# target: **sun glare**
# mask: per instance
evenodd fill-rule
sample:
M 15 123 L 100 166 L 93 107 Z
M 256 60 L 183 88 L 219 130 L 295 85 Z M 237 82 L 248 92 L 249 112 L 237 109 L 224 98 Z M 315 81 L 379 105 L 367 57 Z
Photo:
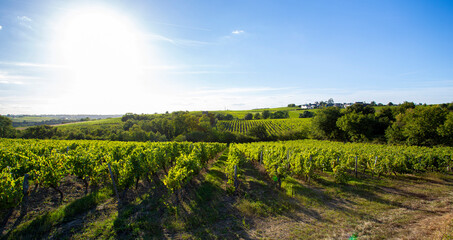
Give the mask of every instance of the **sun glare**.
M 65 16 L 58 31 L 56 43 L 57 56 L 60 63 L 68 67 L 71 72 L 71 91 L 75 93 L 84 93 L 88 95 L 97 96 L 101 97 L 105 100 L 116 95 L 121 91 L 123 92 L 138 81 L 143 58 L 142 53 L 143 51 L 141 41 L 140 33 L 131 21 L 126 17 L 113 11 L 105 9 L 94 8 L 75 11 Z

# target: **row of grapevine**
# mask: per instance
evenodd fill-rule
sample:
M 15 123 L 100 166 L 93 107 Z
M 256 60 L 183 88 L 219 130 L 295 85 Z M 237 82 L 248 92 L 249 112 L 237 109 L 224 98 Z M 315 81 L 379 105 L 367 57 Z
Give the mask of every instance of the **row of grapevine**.
M 231 144 L 229 148 L 228 157 L 226 163 L 225 170 L 226 168 L 226 173 L 229 185 L 233 185 L 236 189 L 238 184 L 237 179 L 237 173 L 236 168 L 241 166 L 246 160 L 242 152 L 237 148 L 237 144 Z
M 296 119 L 292 118 L 290 119 L 275 119 L 253 120 L 240 120 L 220 121 L 218 124 L 220 128 L 235 133 L 246 134 L 252 127 L 256 126 L 261 125 L 265 126 L 267 131 L 269 135 L 278 135 L 285 132 L 292 131 L 296 131 L 301 130 L 309 126 L 309 119 Z
M 185 182 L 189 181 L 208 161 L 225 148 L 226 144 L 214 143 L 178 143 L 174 142 L 160 143 L 117 142 L 97 141 L 35 140 L 7 139 L 0 139 L 0 209 L 16 205 L 22 198 L 22 183 L 26 173 L 36 187 L 50 187 L 59 192 L 62 200 L 64 195 L 59 188 L 62 181 L 67 175 L 72 175 L 82 179 L 87 190 L 90 184 L 103 185 L 110 184 L 109 164 L 116 178 L 118 188 L 123 191 L 137 184 L 139 180 L 150 180 L 160 176 L 164 176 L 162 180 L 170 191 L 181 188 Z
M 444 171 L 451 170 L 453 155 L 453 148 L 449 147 L 436 147 L 432 148 L 413 146 L 400 146 L 380 145 L 361 143 L 346 143 L 311 140 L 296 140 L 298 141 L 275 142 L 263 142 L 240 144 L 234 145 L 235 150 L 244 155 L 247 159 L 261 162 L 271 177 L 280 180 L 287 176 L 302 177 L 308 180 L 317 172 L 322 171 L 333 172 L 337 181 L 344 181 L 345 175 L 349 172 L 357 172 L 368 173 L 379 176 L 383 174 L 411 173 L 427 171 Z

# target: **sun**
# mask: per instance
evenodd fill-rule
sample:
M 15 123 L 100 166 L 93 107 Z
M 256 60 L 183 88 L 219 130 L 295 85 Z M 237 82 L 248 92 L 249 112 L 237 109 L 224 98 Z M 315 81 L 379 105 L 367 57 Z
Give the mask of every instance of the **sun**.
M 115 11 L 105 8 L 86 8 L 71 12 L 62 17 L 56 36 L 55 47 L 57 58 L 59 63 L 67 67 L 71 73 L 71 79 L 70 88 L 75 93 L 82 93 L 105 97 L 113 97 L 119 93 L 123 92 L 132 85 L 137 84 L 143 59 L 143 46 L 141 34 L 130 19 Z

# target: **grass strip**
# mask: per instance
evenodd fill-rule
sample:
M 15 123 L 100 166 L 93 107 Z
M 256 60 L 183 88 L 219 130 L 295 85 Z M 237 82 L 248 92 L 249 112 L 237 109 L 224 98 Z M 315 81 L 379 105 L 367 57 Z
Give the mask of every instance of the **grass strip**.
M 93 208 L 111 198 L 112 191 L 108 188 L 104 188 L 65 205 L 63 205 L 54 210 L 39 216 L 29 221 L 23 223 L 4 237 L 1 239 L 38 239 L 45 238 L 51 231 L 54 227 L 62 223 L 73 220 L 77 216 Z

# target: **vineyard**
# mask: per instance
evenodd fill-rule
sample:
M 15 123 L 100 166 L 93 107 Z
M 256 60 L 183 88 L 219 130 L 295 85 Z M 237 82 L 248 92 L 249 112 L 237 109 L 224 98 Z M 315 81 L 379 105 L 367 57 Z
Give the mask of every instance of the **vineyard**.
M 274 135 L 276 136 L 286 132 L 293 131 L 295 132 L 304 130 L 309 127 L 310 123 L 310 119 L 290 118 L 292 119 L 275 119 L 253 120 L 241 120 L 221 121 L 218 123 L 218 127 L 234 133 L 246 134 L 252 127 L 260 125 L 265 126 L 266 130 L 269 135 Z
M 229 182 L 233 182 L 233 167 L 242 165 L 246 160 L 256 161 L 263 165 L 270 177 L 279 182 L 288 176 L 304 179 L 308 181 L 320 172 L 332 172 L 337 182 L 345 182 L 349 173 L 353 173 L 357 177 L 358 173 L 379 177 L 384 174 L 399 174 L 432 171 L 443 172 L 450 171 L 453 164 L 453 147 L 438 147 L 432 148 L 412 146 L 401 146 L 379 145 L 356 143 L 345 143 L 310 140 L 299 140 L 297 141 L 238 144 L 230 146 L 228 162 Z
M 431 230 L 419 233 L 417 227 L 407 224 L 421 220 L 444 226 L 453 234 L 453 222 L 450 227 L 453 198 L 451 194 L 453 147 L 415 147 L 305 140 L 234 144 L 174 142 L 126 142 L 75 140 L 26 140 L 0 139 L 0 217 L 13 216 L 1 224 L 2 239 L 23 239 L 34 238 L 57 239 L 155 238 L 164 239 L 306 239 L 310 236 L 321 239 L 346 239 L 355 236 L 371 239 L 403 238 L 412 234 L 408 239 L 416 239 L 435 232 Z M 27 201 L 35 203 L 32 211 L 22 219 L 18 217 Z M 37 201 L 39 194 L 51 194 L 54 205 L 48 207 L 50 200 Z M 16 214 L 6 215 L 7 209 L 15 209 Z M 67 188 L 76 183 L 79 187 Z M 72 195 L 70 191 L 81 192 Z M 129 199 L 123 196 L 129 192 Z
M 87 192 L 89 185 L 93 184 L 99 186 L 111 185 L 111 179 L 115 179 L 116 185 L 119 191 L 127 190 L 137 184 L 141 180 L 151 181 L 159 177 L 171 193 L 177 191 L 203 168 L 207 162 L 224 149 L 227 145 L 218 143 L 147 143 L 92 141 L 37 140 L 19 140 L 1 139 L 0 144 L 0 180 L 0 209 L 17 206 L 24 196 L 24 178 L 28 179 L 35 188 L 41 187 L 53 189 L 60 194 L 61 201 L 65 197 L 59 187 L 65 177 L 71 174 L 83 180 Z

